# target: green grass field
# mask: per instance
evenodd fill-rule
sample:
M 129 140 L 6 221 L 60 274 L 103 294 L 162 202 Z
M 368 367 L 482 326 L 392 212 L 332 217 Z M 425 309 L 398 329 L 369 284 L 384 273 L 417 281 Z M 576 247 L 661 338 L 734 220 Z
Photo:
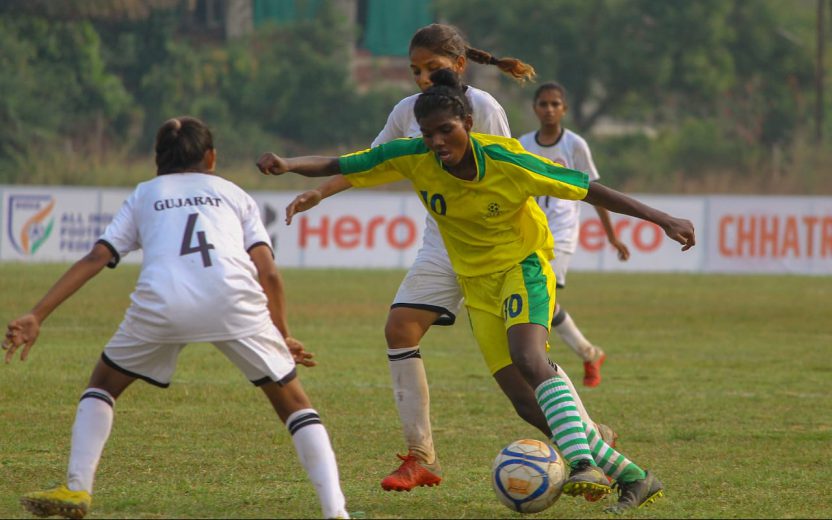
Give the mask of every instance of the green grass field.
M 811 277 L 594 274 L 573 272 L 561 299 L 588 337 L 608 351 L 602 385 L 581 394 L 594 419 L 612 425 L 621 435 L 619 448 L 634 460 L 655 471 L 666 485 L 666 499 L 628 516 L 648 518 L 832 518 L 832 316 L 832 277 Z M 431 384 L 434 434 L 446 478 L 441 486 L 399 494 L 382 492 L 378 481 L 394 467 L 403 442 L 390 387 L 383 335 L 386 310 L 402 276 L 402 271 L 347 271 L 285 270 L 293 333 L 318 355 L 319 367 L 298 371 L 332 438 L 350 511 L 362 511 L 367 518 L 518 518 L 497 501 L 489 483 L 491 461 L 503 445 L 517 438 L 542 436 L 518 419 L 484 368 L 464 317 L 455 327 L 433 329 L 421 346 Z M 202 343 L 184 350 L 171 388 L 162 391 L 139 381 L 117 402 L 114 429 L 99 467 L 91 518 L 319 517 L 315 493 L 297 462 L 290 437 L 265 400 L 222 355 Z M 76 403 L 101 349 L 119 323 L 138 271 L 133 265 L 102 273 L 48 320 L 28 362 L 0 366 L 0 517 L 26 517 L 17 500 L 22 493 L 63 482 Z M 0 317 L 4 323 L 29 308 L 67 266 L 3 264 L 0 268 Z M 601 517 L 604 504 L 563 497 L 535 518 Z M 582 372 L 578 359 L 554 339 L 551 355 L 578 381 Z

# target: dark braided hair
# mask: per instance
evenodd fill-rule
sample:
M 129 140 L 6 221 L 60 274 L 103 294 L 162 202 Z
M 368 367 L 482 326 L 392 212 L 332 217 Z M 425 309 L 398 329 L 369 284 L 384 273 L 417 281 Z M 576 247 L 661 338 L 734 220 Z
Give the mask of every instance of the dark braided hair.
M 197 118 L 186 116 L 181 116 L 166 121 L 159 129 L 156 136 L 155 147 L 157 170 L 157 175 L 197 171 L 203 166 L 202 162 L 207 151 L 214 149 L 212 133 L 204 123 Z
M 414 106 L 414 116 L 419 120 L 441 110 L 445 110 L 462 119 L 472 114 L 472 108 L 470 102 L 465 94 L 459 75 L 449 69 L 440 69 L 433 72 L 430 76 L 432 86 L 419 95 Z
M 509 57 L 503 58 L 498 58 L 486 51 L 471 47 L 466 41 L 456 27 L 444 24 L 430 24 L 419 29 L 412 37 L 409 48 L 411 52 L 415 48 L 424 48 L 435 54 L 449 57 L 455 59 L 461 55 L 474 62 L 487 65 L 495 65 L 504 73 L 521 82 L 534 79 L 536 73 L 532 66 L 518 59 Z

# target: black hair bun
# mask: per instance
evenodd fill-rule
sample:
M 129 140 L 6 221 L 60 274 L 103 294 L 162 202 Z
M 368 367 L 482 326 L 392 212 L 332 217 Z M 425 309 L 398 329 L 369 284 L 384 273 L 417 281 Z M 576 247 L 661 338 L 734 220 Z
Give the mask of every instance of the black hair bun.
M 435 70 L 430 76 L 430 79 L 433 84 L 437 86 L 446 86 L 458 90 L 462 90 L 462 85 L 460 77 L 457 73 L 452 70 L 447 68 Z

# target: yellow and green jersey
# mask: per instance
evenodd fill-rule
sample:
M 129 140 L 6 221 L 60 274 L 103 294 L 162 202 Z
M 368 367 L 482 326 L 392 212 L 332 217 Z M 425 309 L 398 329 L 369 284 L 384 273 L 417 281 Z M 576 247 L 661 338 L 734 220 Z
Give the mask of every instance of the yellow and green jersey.
M 562 167 L 548 159 L 529 153 L 514 139 L 471 132 L 471 144 L 476 162 L 477 176 L 472 180 L 459 179 L 444 169 L 440 160 L 424 143 L 422 138 L 398 139 L 364 151 L 342 156 L 339 160 L 341 172 L 354 187 L 367 187 L 407 179 L 420 196 L 423 204 L 437 222 L 455 271 L 460 276 L 476 276 L 503 271 L 519 263 L 535 251 L 544 250 L 551 260 L 553 242 L 546 218 L 532 197 L 542 195 L 581 201 L 586 196 L 588 188 L 588 177 L 584 173 Z

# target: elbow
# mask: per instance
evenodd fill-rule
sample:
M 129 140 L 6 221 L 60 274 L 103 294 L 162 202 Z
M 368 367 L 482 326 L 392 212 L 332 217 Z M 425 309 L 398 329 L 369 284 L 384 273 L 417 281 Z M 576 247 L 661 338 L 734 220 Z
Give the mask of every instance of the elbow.
M 268 269 L 260 273 L 259 278 L 261 285 L 267 293 L 274 291 L 279 291 L 282 287 L 282 279 L 277 269 Z
M 338 157 L 332 157 L 328 165 L 327 166 L 325 176 L 331 176 L 340 175 L 342 174 L 340 165 L 340 161 Z
M 277 270 L 276 269 L 270 270 L 261 274 L 261 280 L 266 284 L 270 286 L 275 286 L 281 284 L 281 278 Z
M 100 270 L 107 266 L 113 258 L 113 254 L 105 247 L 97 244 L 89 253 L 82 258 L 79 262 L 96 268 Z

